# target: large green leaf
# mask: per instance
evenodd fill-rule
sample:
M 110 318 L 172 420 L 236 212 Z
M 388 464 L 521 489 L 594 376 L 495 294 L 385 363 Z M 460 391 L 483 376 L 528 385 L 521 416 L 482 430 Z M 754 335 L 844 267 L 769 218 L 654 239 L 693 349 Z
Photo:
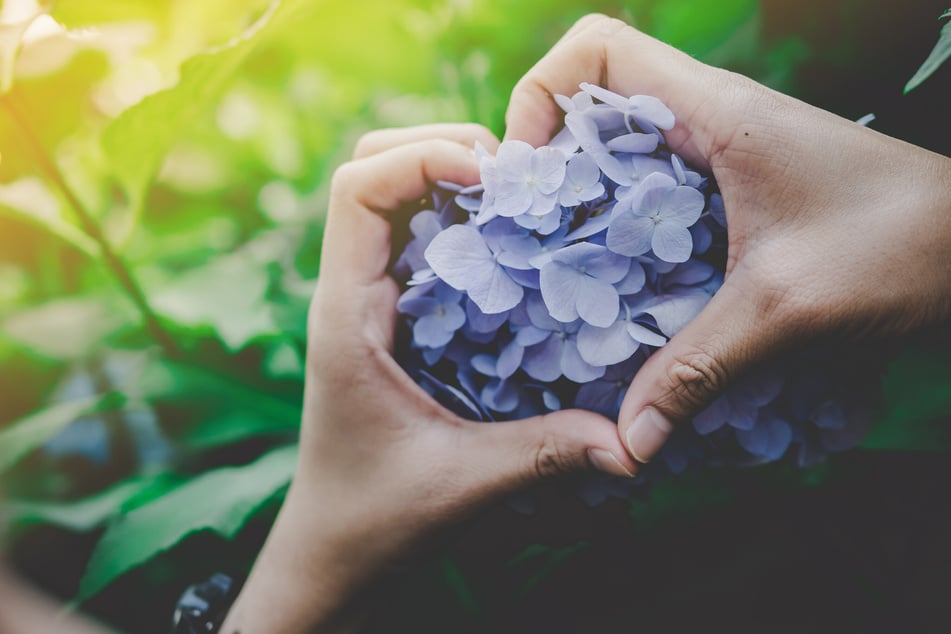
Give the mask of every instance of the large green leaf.
M 224 46 L 188 59 L 181 67 L 179 81 L 172 87 L 149 96 L 125 111 L 107 127 L 103 134 L 103 146 L 110 158 L 116 176 L 128 196 L 129 210 L 123 233 L 126 238 L 137 223 L 150 184 L 161 164 L 162 160 L 189 125 L 220 97 L 244 62 L 266 36 L 278 32 L 281 26 L 287 24 L 307 4 L 306 0 L 274 0 L 267 11 L 242 34 Z
M 937 43 L 929 56 L 915 74 L 906 85 L 904 91 L 906 94 L 917 87 L 927 79 L 946 61 L 951 57 L 951 20 L 943 26 Z M 948 9 L 941 17 L 940 19 L 951 17 L 951 9 Z
M 89 236 L 65 219 L 63 215 L 61 202 L 39 178 L 29 177 L 6 184 L 0 184 L 0 214 L 9 214 L 22 218 L 46 231 L 91 257 L 96 258 L 100 253 L 99 245 Z
M 24 418 L 14 422 L 8 427 L 0 431 L 0 473 L 8 470 L 33 450 L 37 448 L 70 423 L 86 415 L 119 407 L 124 400 L 119 395 L 111 393 L 55 404 L 39 410 Z
M 10 340 L 43 356 L 55 359 L 66 360 L 83 359 L 99 349 L 106 339 L 126 325 L 135 323 L 136 316 L 130 304 L 118 293 L 104 294 L 93 296 L 63 297 L 40 305 L 27 308 L 12 314 L 2 322 L 5 336 Z
M 911 349 L 906 351 L 891 363 L 884 381 L 884 404 L 881 417 L 862 444 L 863 448 L 881 450 L 951 450 L 951 363 L 944 349 L 928 350 Z
M 22 528 L 34 524 L 48 524 L 79 532 L 89 531 L 102 525 L 110 518 L 118 513 L 125 503 L 154 483 L 154 478 L 135 478 L 115 485 L 99 493 L 74 502 L 56 502 L 29 500 L 14 500 L 7 503 L 5 510 L 14 528 Z
M 676 2 L 658 2 L 651 13 L 650 28 L 652 35 L 684 51 L 702 58 L 709 52 L 730 38 L 733 32 L 755 18 L 758 8 L 758 0 L 721 0 L 717 2 L 706 0 L 683 0 Z
M 111 525 L 97 545 L 80 584 L 79 600 L 85 600 L 98 593 L 121 575 L 153 558 L 195 532 L 209 530 L 227 538 L 233 537 L 260 507 L 288 483 L 293 473 L 297 456 L 296 445 L 272 451 L 256 461 L 245 466 L 221 468 L 206 473 L 154 500 L 130 511 Z
M 214 371 L 183 363 L 156 361 L 146 367 L 140 384 L 141 396 L 151 401 L 166 401 L 189 405 L 223 405 L 227 411 L 243 412 L 247 415 L 265 419 L 273 425 L 288 429 L 300 424 L 301 402 L 289 402 L 266 391 L 245 383 L 237 381 Z
M 225 414 L 204 420 L 178 438 L 179 442 L 193 449 L 204 450 L 227 445 L 247 440 L 283 435 L 288 436 L 296 433 L 299 427 L 296 417 L 278 421 L 257 415 L 253 412 L 236 409 Z
M 230 350 L 239 351 L 255 338 L 280 334 L 271 307 L 265 297 L 270 284 L 269 270 L 245 251 L 219 257 L 175 279 L 167 287 L 151 292 L 151 304 L 154 310 L 182 326 L 190 328 L 210 327 Z
M 162 11 L 162 3 L 142 1 L 116 0 L 96 0 L 92 2 L 88 0 L 55 0 L 50 14 L 60 23 L 69 28 L 90 27 L 98 26 L 108 22 L 143 20 L 157 21 Z
M 40 8 L 22 2 L 17 5 L 5 7 L 0 2 L 0 17 L 4 18 L 0 26 L 0 93 L 5 93 L 9 91 L 13 83 L 16 58 L 20 50 L 23 36 L 34 21 L 41 13 Z

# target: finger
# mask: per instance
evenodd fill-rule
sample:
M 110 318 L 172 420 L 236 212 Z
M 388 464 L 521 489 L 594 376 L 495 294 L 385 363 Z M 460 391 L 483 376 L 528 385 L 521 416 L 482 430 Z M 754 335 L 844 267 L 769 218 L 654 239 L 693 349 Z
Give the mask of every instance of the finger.
M 427 140 L 403 145 L 372 156 L 345 164 L 336 171 L 332 180 L 329 209 L 321 259 L 321 278 L 346 287 L 369 285 L 385 276 L 390 254 L 390 226 L 385 217 L 407 203 L 417 201 L 429 192 L 435 181 L 442 180 L 464 185 L 476 184 L 479 180 L 478 162 L 472 151 L 455 142 L 444 140 Z
M 782 316 L 784 309 L 780 295 L 763 293 L 753 294 L 743 290 L 758 287 L 743 283 L 742 274 L 734 273 L 698 316 L 651 356 L 636 375 L 626 395 L 619 414 L 619 431 L 630 454 L 640 463 L 646 463 L 657 454 L 676 425 L 687 422 L 714 399 L 731 381 L 788 344 L 796 335 L 795 330 L 785 325 L 794 323 Z
M 472 123 L 441 123 L 409 127 L 375 130 L 363 135 L 358 141 L 354 150 L 354 159 L 365 158 L 402 145 L 433 139 L 442 139 L 452 141 L 471 149 L 477 141 L 487 148 L 494 155 L 499 143 L 498 138 L 486 127 Z
M 543 479 L 574 472 L 596 469 L 617 476 L 629 478 L 634 476 L 638 467 L 627 454 L 618 437 L 616 425 L 600 415 L 580 410 L 566 410 L 523 420 L 493 424 L 467 422 L 463 432 L 468 436 L 460 446 L 464 452 L 458 459 L 469 481 L 466 486 L 488 499 L 516 490 Z
M 566 37 L 535 65 L 514 87 L 506 117 L 506 139 L 520 139 L 537 146 L 546 143 L 561 126 L 563 115 L 551 97 L 555 94 L 574 95 L 582 82 L 594 83 L 626 96 L 644 94 L 658 97 L 674 112 L 678 124 L 665 135 L 669 146 L 700 167 L 707 166 L 712 140 L 691 130 L 689 118 L 695 118 L 713 93 L 723 92 L 723 74 L 668 45 L 642 33 L 620 21 L 602 16 L 590 16 L 579 23 L 571 37 Z

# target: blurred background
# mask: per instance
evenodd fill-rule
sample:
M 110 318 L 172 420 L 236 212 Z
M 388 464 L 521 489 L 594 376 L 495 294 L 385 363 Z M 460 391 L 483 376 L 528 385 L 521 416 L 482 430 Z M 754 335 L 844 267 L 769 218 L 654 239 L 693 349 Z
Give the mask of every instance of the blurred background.
M 945 66 L 907 96 L 902 90 L 937 42 L 946 0 L 402 0 L 351 2 L 334 0 L 5 0 L 0 7 L 0 464 L 5 499 L 0 516 L 11 564 L 47 592 L 128 632 L 165 632 L 177 596 L 185 586 L 220 570 L 242 577 L 253 562 L 293 470 L 302 383 L 306 308 L 316 279 L 329 178 L 361 134 L 373 128 L 445 121 L 478 121 L 501 135 L 507 99 L 515 82 L 577 18 L 593 10 L 617 16 L 709 63 L 730 68 L 850 119 L 875 112 L 874 129 L 951 155 L 951 66 Z M 627 632 L 637 627 L 747 631 L 942 631 L 951 618 L 951 524 L 948 489 L 951 484 L 951 345 L 941 332 L 903 342 L 877 390 L 885 390 L 877 425 L 862 449 L 801 473 L 785 463 L 761 469 L 686 475 L 644 492 L 642 499 L 589 508 L 557 486 L 537 492 L 535 514 L 521 515 L 502 505 L 450 534 L 425 561 L 401 572 L 380 598 L 379 632 Z

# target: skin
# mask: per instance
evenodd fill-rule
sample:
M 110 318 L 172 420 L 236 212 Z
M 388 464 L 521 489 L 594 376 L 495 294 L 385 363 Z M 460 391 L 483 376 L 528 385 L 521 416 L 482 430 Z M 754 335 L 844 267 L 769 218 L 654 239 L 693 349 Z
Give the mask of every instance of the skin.
M 286 501 L 250 577 L 221 630 L 227 634 L 355 631 L 360 628 L 371 584 L 438 532 L 494 499 L 543 478 L 592 467 L 627 476 L 658 451 L 672 425 L 689 418 L 731 380 L 766 357 L 801 342 L 832 334 L 854 337 L 893 334 L 949 318 L 951 306 L 951 160 L 866 129 L 725 71 L 706 66 L 618 21 L 595 15 L 581 19 L 515 88 L 508 114 L 508 137 L 544 145 L 561 119 L 550 94 L 573 94 L 583 80 L 626 94 L 649 94 L 661 98 L 679 118 L 668 143 L 692 164 L 714 172 L 723 193 L 731 238 L 727 282 L 700 316 L 653 356 L 636 377 L 622 408 L 619 426 L 591 413 L 563 412 L 532 420 L 493 426 L 465 422 L 436 404 L 405 375 L 392 358 L 397 286 L 386 274 L 392 229 L 386 218 L 425 195 L 434 180 L 477 183 L 479 170 L 470 148 L 476 139 L 492 151 L 498 141 L 478 125 L 442 125 L 372 133 L 359 142 L 353 161 L 338 169 L 333 182 L 320 281 L 312 306 L 299 466 Z M 14 619 L 49 612 L 37 602 L 7 600 L 25 591 L 0 582 L 0 633 L 34 631 Z M 62 623 L 62 632 L 97 631 Z
M 251 576 L 222 630 L 230 634 L 351 631 L 367 608 L 359 599 L 377 574 L 393 567 L 435 533 L 489 502 L 542 478 L 598 466 L 617 475 L 631 475 L 635 467 L 619 440 L 613 423 L 599 416 L 574 410 L 504 425 L 487 425 L 465 421 L 438 405 L 410 379 L 391 357 L 399 288 L 386 273 L 391 249 L 389 215 L 426 195 L 437 179 L 468 185 L 479 181 L 478 165 L 471 148 L 476 140 L 493 149 L 499 141 L 479 125 L 435 126 L 372 133 L 358 144 L 354 161 L 341 167 L 334 176 L 321 265 L 322 274 L 311 306 L 300 464 L 284 507 Z
M 651 357 L 637 375 L 624 400 L 619 417 L 619 431 L 632 456 L 642 463 L 654 457 L 675 425 L 688 421 L 734 379 L 765 359 L 797 345 L 822 338 L 851 339 L 899 334 L 948 319 L 951 309 L 951 159 L 889 137 L 769 89 L 735 73 L 711 67 L 620 22 L 599 14 L 582 18 L 516 86 L 507 113 L 507 137 L 539 145 L 551 138 L 563 116 L 550 95 L 576 93 L 579 82 L 595 83 L 623 95 L 645 94 L 659 97 L 677 116 L 677 126 L 666 135 L 670 146 L 691 163 L 713 173 L 721 189 L 729 227 L 729 248 L 726 283 L 700 315 Z

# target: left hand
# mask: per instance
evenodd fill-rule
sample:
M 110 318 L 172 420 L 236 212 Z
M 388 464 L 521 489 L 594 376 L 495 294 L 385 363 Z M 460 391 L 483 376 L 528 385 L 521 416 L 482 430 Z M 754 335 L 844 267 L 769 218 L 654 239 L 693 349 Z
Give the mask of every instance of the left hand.
M 544 477 L 595 467 L 619 475 L 632 475 L 637 469 L 620 442 L 614 423 L 589 412 L 563 411 L 519 422 L 488 424 L 465 421 L 439 405 L 407 376 L 392 357 L 399 287 L 387 274 L 391 228 L 386 216 L 424 197 L 437 179 L 469 185 L 479 181 L 478 165 L 471 148 L 477 139 L 492 151 L 499 142 L 488 130 L 476 125 L 438 125 L 372 133 L 359 142 L 354 160 L 338 169 L 333 179 L 319 281 L 310 311 L 307 371 L 298 469 L 284 506 L 250 578 L 221 631 L 227 634 L 345 631 L 353 627 L 352 597 L 378 574 L 437 531 L 487 503 Z

